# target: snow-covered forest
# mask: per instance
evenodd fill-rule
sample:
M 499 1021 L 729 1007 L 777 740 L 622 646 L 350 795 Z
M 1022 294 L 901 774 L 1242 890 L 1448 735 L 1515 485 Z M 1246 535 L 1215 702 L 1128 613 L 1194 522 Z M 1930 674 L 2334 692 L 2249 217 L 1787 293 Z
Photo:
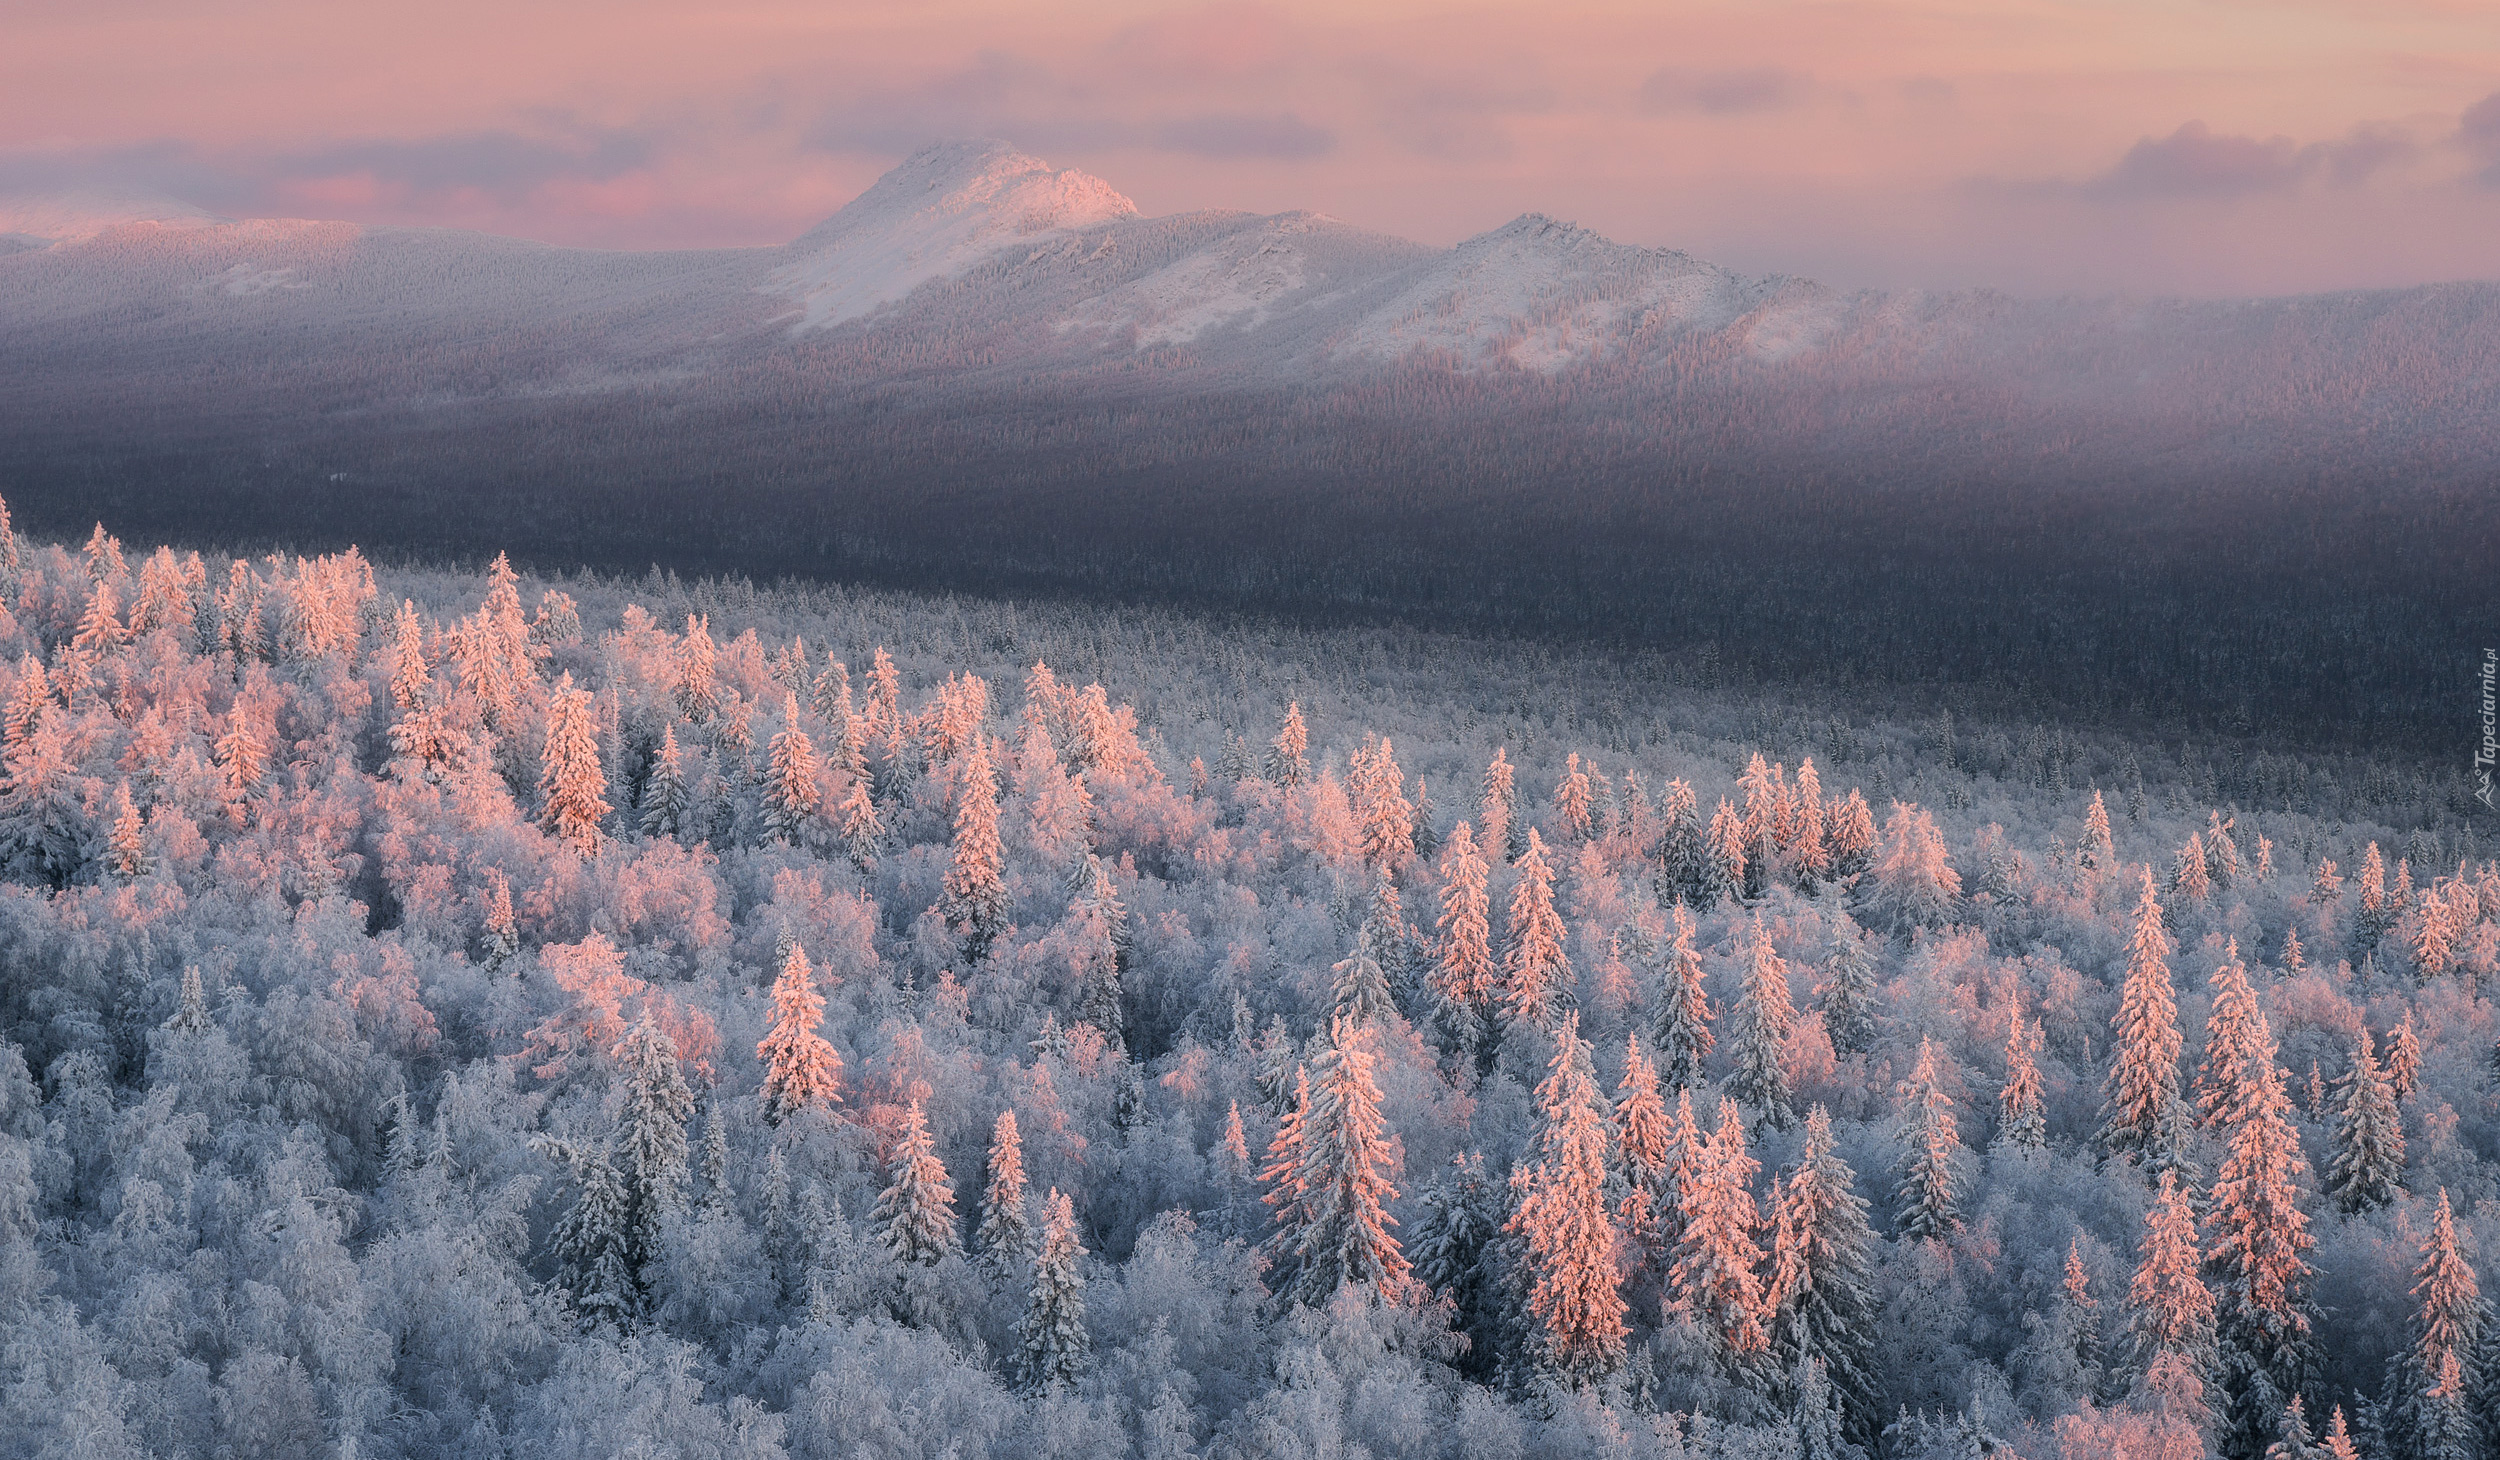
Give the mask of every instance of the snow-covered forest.
M 15 539 L 0 514 L 0 1453 L 50 1456 L 1433 1457 L 2482 1457 L 2500 1338 L 2479 1297 L 2499 1234 L 2500 875 L 2459 787 L 2376 761 L 1948 714 L 1897 724 L 1799 686 L 1733 688 L 1630 657 L 1386 628 L 1302 631 L 1174 614 L 732 583 L 377 570 L 357 555 L 258 558 Z

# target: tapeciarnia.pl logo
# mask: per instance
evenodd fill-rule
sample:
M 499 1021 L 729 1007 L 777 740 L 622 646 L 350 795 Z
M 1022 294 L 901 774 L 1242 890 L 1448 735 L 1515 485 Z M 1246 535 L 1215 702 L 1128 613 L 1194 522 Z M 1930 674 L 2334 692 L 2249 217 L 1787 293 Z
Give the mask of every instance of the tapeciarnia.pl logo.
M 2494 808 L 2493 770 L 2496 758 L 2500 755 L 2500 686 L 2500 652 L 2486 647 L 2480 667 L 2480 741 L 2476 754 L 2477 797 L 2488 808 Z

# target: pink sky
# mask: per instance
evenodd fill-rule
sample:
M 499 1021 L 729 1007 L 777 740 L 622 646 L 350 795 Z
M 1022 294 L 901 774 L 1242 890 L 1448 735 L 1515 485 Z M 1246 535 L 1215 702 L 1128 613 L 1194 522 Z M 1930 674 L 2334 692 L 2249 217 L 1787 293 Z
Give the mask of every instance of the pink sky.
M 631 0 L 442 0 L 387 7 L 326 0 L 0 0 L 0 192 L 99 184 L 152 188 L 226 212 L 448 225 L 618 248 L 783 242 L 831 212 L 907 151 L 941 137 L 996 136 L 1111 180 L 1147 211 L 1314 208 L 1362 225 L 1446 244 L 1533 209 L 1633 242 L 1681 247 L 1745 270 L 1805 272 L 1837 283 L 2238 294 L 2500 276 L 2500 4 L 2490 0 L 1860 0 L 1432 5 L 1393 0 L 1271 4 L 1034 3 L 1030 0 L 723 0 L 702 6 Z

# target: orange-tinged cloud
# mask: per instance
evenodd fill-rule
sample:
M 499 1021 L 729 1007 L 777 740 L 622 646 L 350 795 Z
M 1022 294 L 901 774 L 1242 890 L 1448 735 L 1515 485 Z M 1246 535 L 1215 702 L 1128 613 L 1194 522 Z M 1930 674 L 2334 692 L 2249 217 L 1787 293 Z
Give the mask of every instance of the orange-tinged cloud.
M 1874 0 L 1491 4 L 1317 3 L 754 3 L 701 7 L 633 0 L 359 7 L 291 0 L 92 0 L 80 6 L 18 6 L 0 54 L 0 192 L 89 181 L 147 186 L 227 212 L 326 211 L 368 222 L 453 224 L 612 247 L 781 242 L 815 223 L 913 146 L 944 136 L 993 135 L 1106 176 L 1148 210 L 1314 207 L 1368 226 L 1445 243 L 1540 209 L 1630 241 L 1683 247 L 1745 269 L 1808 271 L 1840 282 L 2251 293 L 2500 274 L 2500 141 L 2474 108 L 2500 91 L 2500 6 L 2431 0 L 2110 0 Z

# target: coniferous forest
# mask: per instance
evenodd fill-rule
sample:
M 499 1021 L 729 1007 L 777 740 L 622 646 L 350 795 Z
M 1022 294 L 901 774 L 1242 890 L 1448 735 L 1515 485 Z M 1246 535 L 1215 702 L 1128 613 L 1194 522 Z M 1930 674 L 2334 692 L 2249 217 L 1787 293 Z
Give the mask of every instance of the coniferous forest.
M 0 1454 L 83 1457 L 1579 1457 L 2473 1458 L 2494 1453 L 2500 1334 L 2483 1297 L 2500 1228 L 2500 865 L 2455 766 L 2216 734 L 2164 738 L 2120 712 L 2068 724 L 2014 702 L 1870 701 L 1838 686 L 1558 640 L 738 581 L 378 567 L 358 554 L 255 557 L 10 533 L 0 518 Z

